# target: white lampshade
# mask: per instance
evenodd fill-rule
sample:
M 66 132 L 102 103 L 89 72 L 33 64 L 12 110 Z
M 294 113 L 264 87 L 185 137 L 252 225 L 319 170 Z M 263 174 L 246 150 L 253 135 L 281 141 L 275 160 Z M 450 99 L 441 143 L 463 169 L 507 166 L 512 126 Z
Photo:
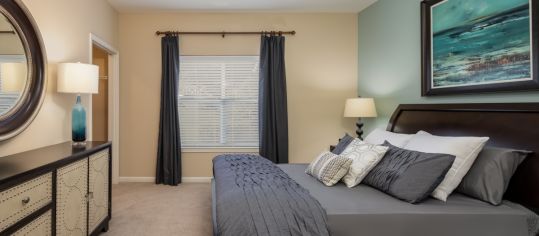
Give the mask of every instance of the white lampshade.
M 99 77 L 99 70 L 98 66 L 89 64 L 77 63 L 63 63 L 58 65 L 57 91 L 61 93 L 66 93 L 93 94 L 98 93 Z
M 351 99 L 347 99 L 346 102 L 345 108 L 344 117 L 366 118 L 373 117 L 377 117 L 377 114 L 374 101 L 372 98 L 353 98 Z
M 26 63 L 0 63 L 0 72 L 1 86 L 2 92 L 22 92 L 26 83 L 27 77 L 27 67 Z

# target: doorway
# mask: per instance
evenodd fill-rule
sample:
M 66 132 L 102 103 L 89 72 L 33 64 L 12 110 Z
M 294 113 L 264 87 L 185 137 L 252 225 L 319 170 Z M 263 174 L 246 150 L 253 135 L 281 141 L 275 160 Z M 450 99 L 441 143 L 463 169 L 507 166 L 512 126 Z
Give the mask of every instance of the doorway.
M 109 132 L 109 103 L 108 105 L 109 97 L 109 88 L 108 84 L 109 74 L 109 63 L 108 59 L 109 55 L 106 51 L 93 44 L 92 47 L 92 64 L 99 66 L 99 84 L 98 93 L 92 95 L 92 140 L 97 141 L 110 141 Z
M 88 134 L 89 140 L 98 141 L 111 141 L 113 146 L 111 155 L 112 159 L 112 164 L 111 168 L 112 174 L 112 183 L 116 185 L 119 181 L 120 160 L 119 135 L 120 118 L 119 109 L 119 90 L 120 83 L 119 64 L 119 53 L 111 44 L 91 33 L 89 36 L 89 57 L 88 59 L 91 63 L 99 66 L 99 93 L 91 96 L 89 101 L 88 120 Z

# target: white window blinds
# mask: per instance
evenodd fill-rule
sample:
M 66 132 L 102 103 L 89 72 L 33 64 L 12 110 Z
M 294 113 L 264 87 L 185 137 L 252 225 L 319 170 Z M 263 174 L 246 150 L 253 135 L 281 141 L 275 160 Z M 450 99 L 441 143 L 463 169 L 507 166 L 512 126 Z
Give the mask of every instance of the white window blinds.
M 238 148 L 245 147 L 251 148 L 258 147 L 258 92 L 259 70 L 259 58 L 255 56 L 182 56 L 180 60 L 179 101 L 179 113 L 182 147 L 193 148 L 216 147 L 234 147 Z

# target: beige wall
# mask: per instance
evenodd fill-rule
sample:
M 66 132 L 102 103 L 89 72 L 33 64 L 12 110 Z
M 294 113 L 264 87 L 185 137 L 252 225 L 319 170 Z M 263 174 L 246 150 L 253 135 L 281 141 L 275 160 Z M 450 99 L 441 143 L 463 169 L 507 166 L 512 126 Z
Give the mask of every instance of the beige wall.
M 120 175 L 126 177 L 155 177 L 156 147 L 158 132 L 160 81 L 161 71 L 160 38 L 155 36 L 155 30 L 214 31 L 223 31 L 296 30 L 298 35 L 286 37 L 286 53 L 290 144 L 290 162 L 310 162 L 319 152 L 335 142 L 345 131 L 354 132 L 354 120 L 342 118 L 343 106 L 346 98 L 356 96 L 357 82 L 357 14 L 263 14 L 231 13 L 227 14 L 207 13 L 183 13 L 137 14 L 120 14 L 120 49 L 122 53 L 121 66 L 120 114 L 121 118 Z M 181 40 L 180 50 L 183 55 L 259 55 L 259 36 L 228 36 L 224 39 L 219 36 L 183 36 Z M 211 159 L 219 153 L 189 153 L 182 154 L 183 174 L 187 177 L 196 177 L 211 176 Z
M 118 19 L 116 11 L 104 0 L 22 0 L 33 16 L 41 33 L 47 54 L 48 62 L 48 85 L 45 100 L 39 114 L 29 128 L 15 138 L 0 143 L 0 156 L 6 155 L 71 140 L 71 129 L 70 112 L 75 99 L 74 95 L 56 93 L 56 64 L 62 62 L 81 62 L 88 63 L 90 50 L 89 45 L 89 34 L 93 33 L 113 45 L 117 45 Z M 88 96 L 83 96 L 87 108 Z

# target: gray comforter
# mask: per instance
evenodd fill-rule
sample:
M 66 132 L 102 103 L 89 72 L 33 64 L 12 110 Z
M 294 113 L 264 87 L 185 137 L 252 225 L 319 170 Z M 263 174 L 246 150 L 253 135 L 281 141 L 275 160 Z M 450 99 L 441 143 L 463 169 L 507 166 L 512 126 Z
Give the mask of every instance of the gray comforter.
M 250 235 L 329 235 L 327 224 L 327 217 L 325 211 L 317 200 L 310 195 L 308 191 L 299 185 L 278 167 L 268 160 L 256 155 L 238 154 L 217 156 L 213 161 L 213 166 L 215 186 L 216 209 L 215 216 L 216 230 L 215 235 L 231 235 L 235 236 Z

